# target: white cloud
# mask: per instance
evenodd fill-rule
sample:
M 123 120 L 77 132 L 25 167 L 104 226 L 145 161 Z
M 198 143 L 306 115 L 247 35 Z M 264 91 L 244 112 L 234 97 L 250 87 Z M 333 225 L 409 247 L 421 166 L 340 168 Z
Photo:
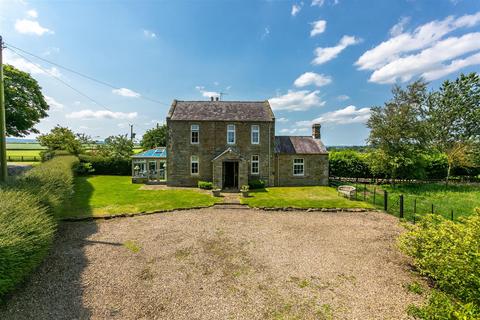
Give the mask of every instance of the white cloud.
M 286 117 L 283 117 L 276 119 L 276 122 L 283 123 L 289 122 L 289 119 L 285 118 Z
M 309 128 L 305 127 L 301 127 L 297 128 L 285 128 L 280 130 L 280 133 L 289 134 L 295 134 L 304 133 L 309 131 Z
M 350 99 L 351 98 L 347 95 L 339 95 L 337 98 L 337 100 L 341 101 L 345 101 Z
M 122 112 L 115 112 L 104 110 L 94 111 L 90 109 L 87 109 L 71 113 L 66 115 L 67 118 L 84 120 L 101 119 L 133 119 L 137 117 L 139 113 L 135 112 L 126 113 Z
M 390 30 L 390 35 L 393 36 L 397 36 L 403 33 L 405 26 L 409 23 L 411 18 L 409 17 L 402 17 L 397 24 L 394 25 Z
M 449 74 L 457 71 L 468 66 L 480 64 L 480 52 L 462 59 L 453 60 L 450 64 L 441 66 L 430 71 L 423 73 L 422 75 L 425 79 L 429 81 L 441 78 Z
M 141 96 L 140 94 L 127 88 L 120 88 L 118 89 L 113 89 L 112 91 L 113 93 L 124 97 L 137 98 Z
M 333 47 L 329 47 L 323 48 L 319 47 L 315 49 L 314 54 L 315 52 L 315 59 L 311 62 L 315 65 L 319 65 L 327 62 L 335 58 L 345 49 L 349 46 L 357 44 L 361 41 L 353 36 L 348 36 L 344 35 L 341 39 L 337 45 Z
M 40 36 L 41 36 L 46 33 L 51 34 L 55 33 L 53 31 L 47 28 L 43 27 L 36 21 L 25 19 L 20 19 L 15 22 L 15 30 L 20 33 L 25 34 L 34 34 Z
M 322 7 L 324 5 L 325 1 L 326 0 L 312 0 L 311 6 L 315 6 Z
M 332 81 L 331 77 L 322 74 L 318 74 L 313 72 L 306 72 L 300 76 L 294 81 L 294 85 L 297 87 L 304 87 L 310 85 L 314 85 L 318 87 L 324 86 L 327 85 L 332 82 Z
M 27 15 L 32 18 L 38 18 L 38 12 L 36 10 L 32 9 L 27 11 Z
M 324 32 L 326 28 L 326 21 L 324 20 L 318 20 L 310 24 L 312 24 L 312 29 L 310 33 L 311 38 L 312 37 L 316 35 L 320 34 Z
M 385 84 L 389 83 L 393 83 L 399 80 L 403 82 L 411 80 L 415 76 L 421 76 L 442 67 L 442 62 L 450 60 L 470 52 L 480 50 L 480 32 L 475 33 L 469 33 L 459 37 L 451 37 L 437 42 L 429 48 L 423 50 L 419 53 L 405 56 L 392 61 L 373 72 L 369 80 L 372 82 Z M 434 80 L 431 76 L 429 80 Z
M 296 16 L 301 10 L 303 6 L 303 2 L 299 3 L 301 4 L 293 4 L 291 10 L 291 14 L 292 16 Z
M 477 46 L 468 43 L 465 41 L 476 39 L 475 33 L 458 37 L 444 38 L 449 33 L 460 28 L 466 28 L 475 26 L 480 23 L 480 12 L 470 15 L 465 15 L 457 18 L 450 16 L 442 20 L 435 20 L 419 26 L 411 32 L 404 32 L 394 36 L 362 54 L 355 64 L 361 70 L 373 70 L 374 72 L 369 81 L 381 83 L 390 83 L 395 82 L 398 78 L 402 81 L 407 81 L 415 76 L 420 76 L 438 68 L 445 70 L 445 63 L 454 58 L 472 51 Z M 399 68 L 409 62 L 408 70 L 400 70 Z M 454 48 L 447 48 L 450 44 Z
M 5 56 L 4 56 L 6 64 L 10 64 L 18 69 L 31 74 L 38 74 L 50 76 L 60 77 L 61 75 L 60 71 L 55 67 L 47 68 L 40 65 L 32 63 L 5 50 Z
M 202 96 L 208 98 L 214 97 L 215 98 L 220 97 L 220 93 L 218 92 L 213 91 L 209 91 L 205 90 L 204 86 L 198 86 L 194 87 L 201 93 L 202 93 Z
M 289 90 L 287 94 L 286 94 L 269 99 L 269 103 L 274 111 L 284 110 L 287 111 L 304 111 L 309 109 L 313 107 L 320 107 L 325 105 L 325 101 L 322 101 L 319 95 L 319 90 L 311 91 L 305 90 L 295 91 Z
M 45 100 L 50 107 L 50 110 L 54 111 L 63 110 L 64 106 L 64 105 L 57 101 L 52 97 L 45 95 L 44 96 Z
M 369 119 L 371 111 L 370 108 L 363 108 L 357 109 L 355 106 L 351 105 L 341 109 L 330 112 L 327 112 L 321 115 L 317 118 L 312 120 L 306 121 L 300 121 L 295 124 L 302 127 L 306 126 L 310 126 L 314 123 L 319 123 L 323 124 L 326 123 L 341 124 L 364 123 Z
M 153 39 L 157 37 L 157 35 L 152 31 L 145 29 L 143 29 L 143 33 L 145 37 Z

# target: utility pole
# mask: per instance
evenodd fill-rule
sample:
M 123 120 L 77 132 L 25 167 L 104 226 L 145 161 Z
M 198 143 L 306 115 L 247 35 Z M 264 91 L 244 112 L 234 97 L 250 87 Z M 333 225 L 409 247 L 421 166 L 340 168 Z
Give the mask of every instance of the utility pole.
M 4 90 L 3 67 L 3 47 L 4 49 L 3 43 L 2 36 L 0 36 L 0 182 L 5 182 L 7 178 L 7 174 L 6 143 L 6 128 L 5 105 Z
M 133 143 L 134 136 L 135 138 L 135 133 L 133 131 L 133 124 L 130 124 L 130 139 Z

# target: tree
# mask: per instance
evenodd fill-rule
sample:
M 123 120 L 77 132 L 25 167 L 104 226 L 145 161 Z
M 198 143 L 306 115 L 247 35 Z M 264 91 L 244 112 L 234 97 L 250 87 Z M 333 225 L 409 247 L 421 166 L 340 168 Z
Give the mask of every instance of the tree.
M 474 72 L 467 75 L 461 74 L 454 82 L 447 80 L 441 86 L 439 91 L 433 94 L 432 102 L 429 106 L 427 115 L 431 140 L 433 147 L 447 156 L 448 166 L 446 181 L 447 185 L 451 172 L 452 168 L 460 166 L 470 167 L 475 165 L 476 159 L 475 155 L 478 151 L 478 147 L 480 140 L 480 76 Z
M 83 150 L 82 144 L 73 131 L 68 128 L 57 125 L 48 134 L 44 134 L 40 135 L 37 139 L 41 145 L 47 147 L 48 152 L 56 151 L 60 150 L 69 152 L 69 153 L 77 155 L 81 153 Z
M 371 108 L 371 116 L 366 125 L 371 129 L 368 141 L 373 147 L 378 149 L 370 157 L 383 165 L 382 170 L 389 172 L 390 177 L 394 179 L 403 174 L 402 170 L 407 170 L 419 162 L 421 152 L 425 147 L 427 139 L 424 116 L 429 100 L 429 96 L 427 92 L 427 83 L 422 80 L 417 80 L 409 85 L 404 89 L 396 85 L 392 90 L 393 97 L 390 101 L 386 102 L 384 107 L 375 107 Z
M 98 145 L 98 154 L 105 157 L 118 158 L 124 158 L 122 159 L 129 158 L 133 153 L 133 146 L 134 148 L 133 142 L 124 135 L 119 135 L 115 136 L 111 136 L 105 139 L 104 144 Z
M 144 150 L 155 148 L 155 147 L 166 146 L 167 138 L 167 127 L 164 123 L 164 125 L 148 130 L 146 132 L 143 136 L 141 141 L 141 145 Z
M 4 87 L 6 118 L 6 132 L 8 136 L 16 136 L 21 137 L 33 133 L 40 133 L 34 127 L 41 119 L 48 116 L 46 112 L 49 108 L 41 91 L 41 88 L 35 79 L 32 78 L 29 74 L 19 70 L 10 65 L 4 65 Z

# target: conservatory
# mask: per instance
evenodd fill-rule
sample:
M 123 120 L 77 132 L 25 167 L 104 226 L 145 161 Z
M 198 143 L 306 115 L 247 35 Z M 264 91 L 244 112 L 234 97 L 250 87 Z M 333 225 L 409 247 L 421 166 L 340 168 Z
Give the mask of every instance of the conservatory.
M 157 183 L 161 184 L 166 182 L 167 174 L 167 169 L 166 165 L 167 157 L 167 152 L 165 148 L 156 148 L 141 152 L 132 156 L 132 183 Z

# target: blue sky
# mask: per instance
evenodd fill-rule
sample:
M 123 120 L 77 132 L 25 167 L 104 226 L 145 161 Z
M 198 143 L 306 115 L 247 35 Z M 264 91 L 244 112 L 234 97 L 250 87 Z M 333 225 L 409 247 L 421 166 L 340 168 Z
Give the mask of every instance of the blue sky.
M 23 53 L 21 57 L 9 50 L 5 50 L 6 61 L 33 74 L 40 83 L 51 107 L 50 116 L 36 127 L 43 132 L 58 124 L 101 138 L 130 131 L 127 124 L 133 123 L 138 136 L 158 122 L 163 123 L 171 100 L 205 100 L 212 94 L 225 93 L 223 100 L 269 100 L 277 117 L 277 135 L 309 135 L 312 121 L 321 122 L 323 140 L 328 145 L 363 145 L 369 133 L 365 125 L 371 106 L 380 105 L 389 98 L 392 83 L 405 84 L 422 76 L 429 80 L 432 88 L 437 88 L 443 80 L 455 78 L 460 72 L 480 71 L 480 0 L 390 1 L 331 0 L 295 1 L 171 1 L 167 2 L 139 1 L 0 1 L 0 32 L 6 43 L 114 85 L 118 90 L 103 86 Z M 97 101 L 103 108 L 59 82 L 55 76 Z

